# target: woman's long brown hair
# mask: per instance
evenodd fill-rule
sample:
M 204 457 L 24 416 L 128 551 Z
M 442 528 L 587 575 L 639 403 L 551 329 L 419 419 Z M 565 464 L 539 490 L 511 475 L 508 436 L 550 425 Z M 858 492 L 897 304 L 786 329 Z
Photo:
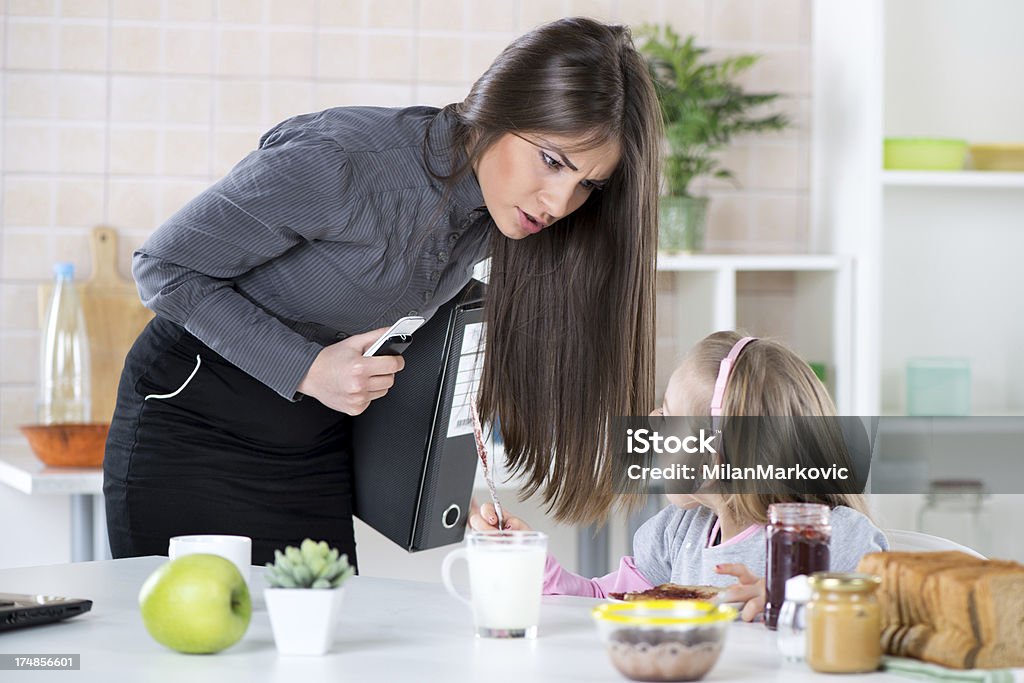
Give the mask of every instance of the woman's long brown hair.
M 594 191 L 582 207 L 536 235 L 513 241 L 494 229 L 486 307 L 486 350 L 478 408 L 484 421 L 500 420 L 508 468 L 523 479 L 523 498 L 538 492 L 556 520 L 576 523 L 603 520 L 613 503 L 610 418 L 649 412 L 654 400 L 654 334 L 658 175 L 660 168 L 661 113 L 645 61 L 634 47 L 628 28 L 572 17 L 547 24 L 517 39 L 499 55 L 462 103 L 450 106 L 458 121 L 453 143 L 467 154 L 461 172 L 466 172 L 492 144 L 507 133 L 536 133 L 572 137 L 583 150 L 617 139 L 622 157 L 602 191 Z

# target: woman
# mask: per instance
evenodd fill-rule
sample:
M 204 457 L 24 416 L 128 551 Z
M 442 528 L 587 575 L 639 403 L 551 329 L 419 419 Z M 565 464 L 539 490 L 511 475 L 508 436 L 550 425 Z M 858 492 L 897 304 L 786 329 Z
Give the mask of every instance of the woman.
M 308 536 L 328 541 L 354 560 L 348 420 L 389 389 L 404 363 L 400 357 L 363 358 L 362 353 L 387 326 L 403 315 L 429 316 L 468 282 L 474 263 L 492 256 L 486 307 L 487 350 L 479 405 L 485 420 L 500 415 L 510 464 L 526 474 L 528 494 L 540 489 L 559 520 L 590 521 L 604 515 L 612 499 L 605 433 L 609 416 L 635 414 L 653 399 L 653 327 L 657 181 L 660 113 L 648 72 L 626 28 L 567 18 L 541 27 L 510 44 L 461 102 L 441 109 L 337 108 L 279 123 L 230 173 L 171 217 L 135 255 L 133 269 L 144 303 L 158 313 L 127 356 L 104 465 L 109 540 L 114 557 L 165 553 L 169 536 L 185 533 L 236 533 L 253 537 L 253 562 L 268 562 L 275 549 Z

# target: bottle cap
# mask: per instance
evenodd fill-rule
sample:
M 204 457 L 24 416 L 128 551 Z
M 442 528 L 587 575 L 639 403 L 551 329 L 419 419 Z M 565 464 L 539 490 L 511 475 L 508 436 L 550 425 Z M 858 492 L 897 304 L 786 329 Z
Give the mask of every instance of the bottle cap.
M 59 276 L 73 278 L 74 274 L 74 264 L 70 262 L 58 262 L 54 264 L 54 273 Z
M 790 578 L 786 581 L 785 588 L 785 600 L 797 602 L 806 602 L 810 600 L 811 596 L 810 584 L 806 575 L 801 574 Z
M 857 592 L 874 591 L 881 583 L 880 577 L 874 575 L 859 573 L 848 573 L 816 572 L 809 578 L 809 583 L 814 590 L 849 592 Z

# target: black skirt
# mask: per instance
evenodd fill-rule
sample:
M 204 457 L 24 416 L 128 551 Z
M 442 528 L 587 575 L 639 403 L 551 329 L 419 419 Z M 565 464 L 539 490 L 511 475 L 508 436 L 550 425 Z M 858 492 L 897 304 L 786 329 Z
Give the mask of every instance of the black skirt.
M 273 560 L 273 551 L 309 538 L 323 540 L 356 562 L 352 514 L 350 418 L 308 397 L 290 402 L 221 357 L 178 325 L 158 317 L 147 326 L 127 356 L 107 444 L 104 463 L 104 491 L 110 547 L 114 558 L 167 554 L 170 537 L 185 534 L 237 534 L 252 537 L 252 563 L 262 564 Z

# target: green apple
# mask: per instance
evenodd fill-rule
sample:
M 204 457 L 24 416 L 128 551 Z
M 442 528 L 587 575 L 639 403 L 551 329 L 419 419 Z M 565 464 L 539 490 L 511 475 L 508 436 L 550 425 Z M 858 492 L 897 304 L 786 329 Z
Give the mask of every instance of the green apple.
M 213 653 L 224 649 L 239 641 L 247 630 L 252 612 L 250 596 L 245 580 L 232 562 L 220 556 L 209 554 L 193 554 L 177 558 L 162 565 L 147 578 L 139 593 L 139 601 L 143 622 L 150 635 L 159 643 L 184 653 Z

